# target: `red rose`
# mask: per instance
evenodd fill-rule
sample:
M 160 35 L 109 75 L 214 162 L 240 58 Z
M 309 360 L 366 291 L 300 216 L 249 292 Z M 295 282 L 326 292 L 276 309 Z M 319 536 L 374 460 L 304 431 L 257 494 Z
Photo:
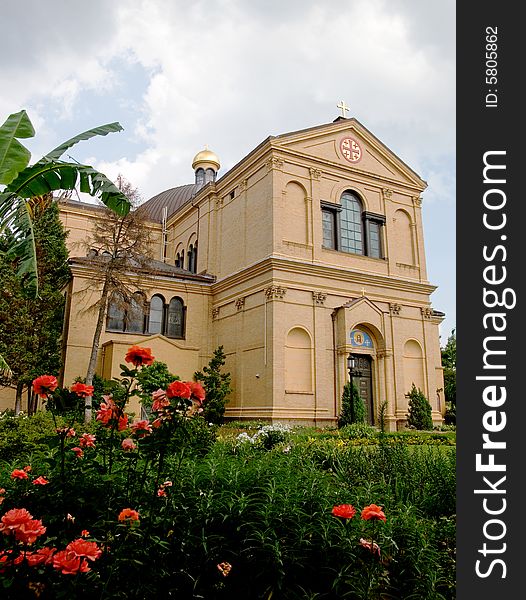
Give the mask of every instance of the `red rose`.
M 19 529 L 21 525 L 28 522 L 34 518 L 25 508 L 19 509 L 15 508 L 8 511 L 3 515 L 0 521 L 0 532 L 7 534 Z
M 69 543 L 66 547 L 66 551 L 72 552 L 78 557 L 85 557 L 89 560 L 94 561 L 100 557 L 103 551 L 97 546 L 96 542 L 91 542 L 81 538 L 80 538 Z
M 14 469 L 12 473 L 11 474 L 11 478 L 16 479 L 28 479 L 28 475 L 26 471 L 21 469 Z
M 124 451 L 132 451 L 136 449 L 136 445 L 134 441 L 130 438 L 127 438 L 122 441 L 121 446 Z
M 32 483 L 35 485 L 46 485 L 50 482 L 42 476 L 37 477 L 39 478 L 34 479 Z
M 188 382 L 191 387 L 192 396 L 197 400 L 200 402 L 203 402 L 205 398 L 205 391 L 203 387 L 200 383 L 196 382 Z
M 84 448 L 85 447 L 95 448 L 96 446 L 95 447 L 96 436 L 93 434 L 85 433 L 80 436 L 79 441 L 79 445 Z
M 43 535 L 46 531 L 46 527 L 43 525 L 41 520 L 31 519 L 20 524 L 19 528 L 15 530 L 15 539 L 25 544 L 30 544 L 34 543 L 39 536 Z
M 151 433 L 152 431 L 152 427 L 147 419 L 145 419 L 136 421 L 131 425 L 131 429 L 134 434 L 139 437 L 142 437 Z
M 152 365 L 154 358 L 151 353 L 151 349 L 147 348 L 143 348 L 139 346 L 133 346 L 129 348 L 129 349 L 125 357 L 125 361 L 131 363 L 137 367 L 142 365 L 147 366 Z
M 86 558 L 76 556 L 75 553 L 67 550 L 63 550 L 55 553 L 53 560 L 53 565 L 55 569 L 59 570 L 64 574 L 74 575 L 78 573 L 84 573 L 90 571 Z
M 179 398 L 188 399 L 191 397 L 192 392 L 190 387 L 187 383 L 176 380 L 169 385 L 166 391 L 166 395 L 170 398 L 179 397 Z
M 138 512 L 134 510 L 129 508 L 125 508 L 119 513 L 118 520 L 122 522 L 122 521 L 129 522 L 134 521 L 138 521 L 139 519 L 139 514 Z
M 361 513 L 361 518 L 365 520 L 381 520 L 386 521 L 386 517 L 383 511 L 382 512 L 382 508 L 374 504 L 371 504 L 363 509 Z
M 94 391 L 94 387 L 80 382 L 77 382 L 71 386 L 70 390 L 74 393 L 80 398 L 84 398 L 92 396 Z
M 356 509 L 352 505 L 348 504 L 338 505 L 333 507 L 332 511 L 331 511 L 333 515 L 344 519 L 352 519 L 356 513 Z
M 58 383 L 56 377 L 48 375 L 42 375 L 34 380 L 32 383 L 34 393 L 42 397 L 47 397 L 51 393 L 58 387 Z
M 84 453 L 82 449 L 79 447 L 75 447 L 70 450 L 73 452 L 74 452 L 77 458 L 82 458 Z
M 34 552 L 26 552 L 25 557 L 30 567 L 32 567 L 44 564 L 44 565 L 48 565 L 53 562 L 53 558 L 56 548 L 43 547 L 39 549 Z

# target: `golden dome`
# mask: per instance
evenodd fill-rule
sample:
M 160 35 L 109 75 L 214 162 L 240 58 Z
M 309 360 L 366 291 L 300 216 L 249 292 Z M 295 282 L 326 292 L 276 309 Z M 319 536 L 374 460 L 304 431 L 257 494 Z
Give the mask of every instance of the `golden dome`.
M 215 166 L 218 171 L 220 167 L 219 159 L 214 152 L 205 147 L 205 149 L 197 153 L 194 158 L 192 164 L 192 168 L 195 169 L 199 164 L 204 163 L 209 163 Z

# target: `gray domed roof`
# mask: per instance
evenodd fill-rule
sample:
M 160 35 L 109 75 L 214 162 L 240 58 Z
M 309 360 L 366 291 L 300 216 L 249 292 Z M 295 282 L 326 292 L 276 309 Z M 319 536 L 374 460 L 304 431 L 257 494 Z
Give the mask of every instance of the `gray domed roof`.
M 162 215 L 164 207 L 167 207 L 167 216 L 169 217 L 192 199 L 203 186 L 200 184 L 188 184 L 166 190 L 147 200 L 140 208 L 146 213 L 147 217 L 153 221 L 162 222 Z

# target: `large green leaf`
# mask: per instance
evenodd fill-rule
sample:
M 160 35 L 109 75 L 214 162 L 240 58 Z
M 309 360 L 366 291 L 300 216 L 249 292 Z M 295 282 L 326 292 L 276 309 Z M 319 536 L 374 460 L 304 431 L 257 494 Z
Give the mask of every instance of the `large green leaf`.
M 18 113 L 12 114 L 8 118 L 0 128 L 0 184 L 8 184 L 16 177 L 18 173 L 28 165 L 31 155 L 29 151 L 17 140 L 20 139 L 33 137 L 35 133 L 34 129 L 25 110 L 23 110 Z
M 131 205 L 128 199 L 110 179 L 90 166 L 44 159 L 35 164 L 26 168 L 18 177 L 7 186 L 5 191 L 23 198 L 29 198 L 60 190 L 72 190 L 79 186 L 81 191 L 89 194 L 99 199 L 108 207 L 120 215 L 125 215 L 129 212 Z
M 32 166 L 27 166 L 31 154 L 15 139 L 34 136 L 34 130 L 24 110 L 15 115 L 11 115 L 0 130 L 0 149 L 4 154 L 0 167 L 5 164 L 2 183 L 7 184 L 5 188 L 0 194 L 0 234 L 8 229 L 11 233 L 12 242 L 7 255 L 18 260 L 18 274 L 24 278 L 26 286 L 38 293 L 38 279 L 32 219 L 27 199 L 61 190 L 72 190 L 78 186 L 80 190 L 97 198 L 108 207 L 120 215 L 125 215 L 129 212 L 131 205 L 127 197 L 107 177 L 90 166 L 58 160 L 63 153 L 79 141 L 87 140 L 95 136 L 123 130 L 119 123 L 112 123 L 89 130 L 74 137 L 57 147 Z
M 65 151 L 80 141 L 88 140 L 95 136 L 106 136 L 108 133 L 124 131 L 122 127 L 118 122 L 103 125 L 86 131 L 76 136 L 65 142 L 44 156 L 45 159 L 56 160 L 60 158 Z
M 26 168 L 19 175 L 0 195 L 0 232 L 7 228 L 12 232 L 14 241 L 9 251 L 9 256 L 18 260 L 18 274 L 25 279 L 25 286 L 37 293 L 38 281 L 34 236 L 31 216 L 26 199 L 60 190 L 71 190 L 79 186 L 81 191 L 100 199 L 106 206 L 120 215 L 126 215 L 130 209 L 130 202 L 118 188 L 106 176 L 89 166 L 53 161 L 43 159 L 38 163 Z

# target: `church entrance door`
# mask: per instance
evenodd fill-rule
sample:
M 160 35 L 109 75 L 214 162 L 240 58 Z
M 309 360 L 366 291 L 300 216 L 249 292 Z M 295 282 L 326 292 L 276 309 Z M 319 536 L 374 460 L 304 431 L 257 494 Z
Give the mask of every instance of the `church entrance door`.
M 355 354 L 356 364 L 353 374 L 353 382 L 359 392 L 360 396 L 364 403 L 366 409 L 367 421 L 370 425 L 375 425 L 373 396 L 372 389 L 372 370 L 371 357 L 367 355 Z

